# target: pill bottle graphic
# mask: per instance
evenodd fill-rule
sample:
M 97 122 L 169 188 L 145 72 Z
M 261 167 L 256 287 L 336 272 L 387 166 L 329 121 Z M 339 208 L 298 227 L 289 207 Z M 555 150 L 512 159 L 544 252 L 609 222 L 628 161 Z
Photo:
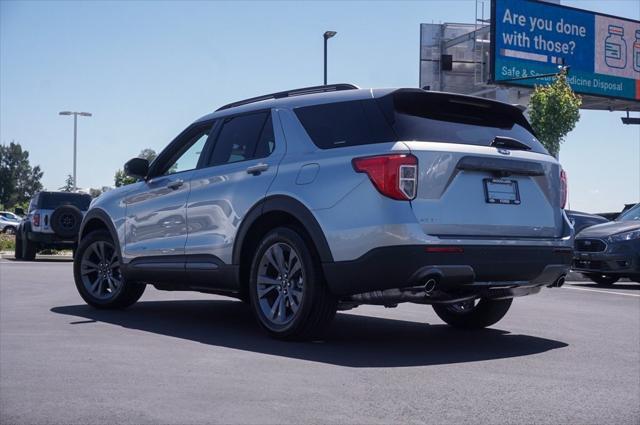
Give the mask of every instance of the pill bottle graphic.
M 624 28 L 616 25 L 608 25 L 608 36 L 605 40 L 605 62 L 609 67 L 616 68 L 625 68 L 627 59 L 627 44 L 623 37 L 624 35 Z
M 640 72 L 640 30 L 636 30 L 635 33 L 635 40 L 633 46 L 633 67 L 635 71 Z

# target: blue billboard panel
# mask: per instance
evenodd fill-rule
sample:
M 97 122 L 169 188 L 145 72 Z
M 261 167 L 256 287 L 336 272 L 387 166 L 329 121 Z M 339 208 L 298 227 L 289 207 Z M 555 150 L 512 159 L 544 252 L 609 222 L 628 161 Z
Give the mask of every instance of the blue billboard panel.
M 560 65 L 570 65 L 569 82 L 577 93 L 624 99 L 640 100 L 640 22 L 532 0 L 492 0 L 492 76 L 495 83 L 533 86 L 546 83 L 544 79 L 520 79 L 557 72 Z

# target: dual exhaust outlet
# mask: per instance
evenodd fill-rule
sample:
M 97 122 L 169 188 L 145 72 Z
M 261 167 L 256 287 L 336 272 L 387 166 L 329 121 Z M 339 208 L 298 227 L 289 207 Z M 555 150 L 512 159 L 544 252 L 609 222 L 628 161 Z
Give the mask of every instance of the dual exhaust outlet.
M 436 277 L 427 277 L 422 285 L 407 288 L 397 289 L 391 289 L 381 290 L 353 295 L 350 297 L 350 301 L 361 304 L 367 304 L 393 306 L 399 303 L 410 302 L 424 303 L 436 290 L 439 287 L 440 279 Z
M 424 284 L 406 288 L 380 290 L 352 295 L 348 301 L 359 304 L 364 304 L 392 306 L 405 302 L 428 303 L 433 302 L 434 296 L 439 289 L 442 289 L 442 282 L 440 276 L 436 275 L 429 275 L 423 280 Z M 552 283 L 546 286 L 551 288 L 554 287 L 558 288 L 564 285 L 566 278 L 566 274 L 562 274 Z M 469 296 L 463 296 L 461 299 L 469 298 Z M 478 296 L 472 295 L 471 298 Z M 452 300 L 447 301 L 452 303 Z

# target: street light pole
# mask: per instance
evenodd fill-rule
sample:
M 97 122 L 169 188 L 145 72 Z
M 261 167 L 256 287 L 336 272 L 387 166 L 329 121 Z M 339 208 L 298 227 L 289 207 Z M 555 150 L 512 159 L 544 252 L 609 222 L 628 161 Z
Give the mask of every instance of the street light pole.
M 74 191 L 77 190 L 77 119 L 78 115 L 87 117 L 91 117 L 93 114 L 86 112 L 79 112 L 63 111 L 58 113 L 59 115 L 66 116 L 73 115 L 74 119 L 73 145 L 73 187 Z
M 323 36 L 324 40 L 324 85 L 327 85 L 327 51 L 328 39 L 333 37 L 338 33 L 334 31 L 326 31 Z
M 74 113 L 74 129 L 73 152 L 73 190 L 76 191 L 77 189 L 77 133 L 77 115 L 78 114 Z

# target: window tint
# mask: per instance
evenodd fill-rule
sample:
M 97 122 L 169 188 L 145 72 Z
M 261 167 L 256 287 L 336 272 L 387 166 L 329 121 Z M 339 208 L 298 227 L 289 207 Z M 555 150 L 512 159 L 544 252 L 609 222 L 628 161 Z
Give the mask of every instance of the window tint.
M 480 145 L 489 146 L 496 136 L 511 137 L 529 146 L 534 152 L 548 153 L 535 137 L 528 123 L 520 111 L 510 106 L 494 102 L 456 97 L 448 94 L 428 93 L 417 91 L 401 91 L 376 99 L 333 103 L 297 108 L 295 113 L 314 143 L 320 148 L 325 149 L 384 142 L 401 141 L 425 141 Z
M 620 215 L 616 220 L 617 221 L 629 221 L 640 220 L 640 204 L 638 204 Z
M 176 158 L 164 167 L 165 170 L 163 174 L 168 175 L 191 170 L 196 169 L 200 157 L 213 125 L 212 123 L 208 123 L 207 125 L 194 129 L 192 133 L 186 136 L 188 141 L 177 154 Z
M 428 141 L 489 146 L 497 136 L 514 138 L 528 146 L 535 152 L 548 153 L 532 133 L 530 126 L 520 111 L 508 105 L 494 102 L 456 97 L 444 94 L 417 92 L 398 92 L 377 101 L 388 118 L 399 140 Z
M 270 113 L 266 121 L 257 144 L 253 158 L 263 158 L 267 157 L 272 153 L 275 148 L 275 138 L 273 130 L 273 125 L 271 115 Z
M 374 102 L 368 101 L 350 101 L 302 107 L 294 111 L 315 144 L 322 149 L 395 141 L 395 135 L 389 127 L 380 110 Z
M 265 112 L 238 116 L 225 119 L 225 120 L 217 138 L 209 165 L 217 165 L 242 161 L 247 160 L 252 158 L 255 151 L 258 139 L 261 135 L 266 120 L 269 113 Z
M 39 194 L 40 204 L 40 209 L 55 209 L 60 206 L 65 205 L 72 205 L 82 210 L 88 210 L 91 200 L 90 195 L 85 195 L 73 193 L 61 193 L 63 192 L 51 193 L 43 192 Z
M 28 211 L 30 212 L 37 208 L 38 201 L 39 197 L 39 193 L 32 198 L 32 199 L 29 204 Z

